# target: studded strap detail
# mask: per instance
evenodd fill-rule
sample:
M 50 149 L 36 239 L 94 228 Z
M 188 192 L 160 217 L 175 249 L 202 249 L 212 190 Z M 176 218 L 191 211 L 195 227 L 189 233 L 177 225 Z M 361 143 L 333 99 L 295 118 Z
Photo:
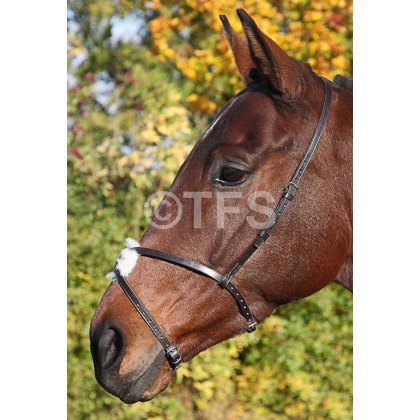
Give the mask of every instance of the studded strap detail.
M 177 348 L 170 339 L 159 326 L 147 308 L 134 291 L 130 285 L 116 267 L 114 270 L 118 283 L 121 287 L 137 311 L 146 323 L 161 344 L 172 367 L 176 370 L 181 366 L 182 358 Z

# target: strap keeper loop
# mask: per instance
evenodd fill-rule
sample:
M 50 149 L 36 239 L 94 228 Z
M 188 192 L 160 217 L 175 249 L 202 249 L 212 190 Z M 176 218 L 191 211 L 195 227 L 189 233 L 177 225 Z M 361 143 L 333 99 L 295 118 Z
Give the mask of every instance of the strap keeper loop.
M 177 347 L 173 346 L 166 350 L 166 352 L 167 356 L 174 370 L 176 370 L 181 366 L 182 358 Z
M 222 280 L 218 282 L 219 288 L 220 286 L 223 290 L 224 289 L 228 286 L 231 281 L 233 277 L 236 273 L 242 266 L 243 265 L 239 262 L 232 267 L 228 273 L 224 274 Z
M 292 201 L 295 195 L 299 188 L 299 186 L 293 182 L 291 181 L 285 189 L 283 195 L 283 197 L 290 201 Z
M 269 233 L 268 230 L 263 230 L 258 233 L 253 245 L 254 247 L 254 248 L 258 249 L 261 244 L 269 237 Z
M 257 323 L 258 322 L 254 321 L 248 325 L 247 332 L 250 333 L 254 332 L 256 329 Z
M 229 273 L 225 275 L 224 275 L 222 280 L 218 283 L 219 287 L 222 287 L 220 288 L 225 289 L 231 281 L 232 277 L 230 273 Z

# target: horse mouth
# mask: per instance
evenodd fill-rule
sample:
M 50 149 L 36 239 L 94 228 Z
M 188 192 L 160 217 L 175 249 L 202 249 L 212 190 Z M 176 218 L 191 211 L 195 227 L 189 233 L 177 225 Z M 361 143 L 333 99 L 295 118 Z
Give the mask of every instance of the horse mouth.
M 133 404 L 137 402 L 144 402 L 149 401 L 165 389 L 169 384 L 173 373 L 171 369 L 164 368 L 166 358 L 162 350 L 153 361 L 129 387 L 122 395 L 116 395 L 123 402 L 127 404 Z

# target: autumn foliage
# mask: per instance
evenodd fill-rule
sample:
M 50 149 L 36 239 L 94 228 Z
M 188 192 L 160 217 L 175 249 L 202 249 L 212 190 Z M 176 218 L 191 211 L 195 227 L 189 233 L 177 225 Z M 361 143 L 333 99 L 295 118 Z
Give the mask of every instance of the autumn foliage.
M 195 83 L 195 92 L 186 99 L 194 107 L 205 113 L 212 113 L 225 97 L 241 89 L 242 82 L 237 72 L 225 38 L 219 35 L 222 29 L 219 13 L 231 13 L 235 18 L 230 20 L 234 29 L 237 33 L 242 30 L 239 20 L 233 12 L 236 8 L 243 7 L 243 1 L 228 0 L 221 2 L 203 1 L 165 2 L 155 1 L 151 2 L 151 8 L 159 12 L 150 22 L 154 57 L 163 62 L 169 62 L 187 78 Z M 344 0 L 320 0 L 316 1 L 286 0 L 280 3 L 264 0 L 246 2 L 246 9 L 255 19 L 258 26 L 291 55 L 310 64 L 316 72 L 331 78 L 338 73 L 347 73 L 351 72 L 352 42 L 352 2 Z M 222 92 L 216 87 L 223 86 Z
M 206 351 L 181 368 L 170 388 L 151 402 L 128 407 L 101 389 L 94 378 L 88 338 L 89 321 L 107 285 L 104 276 L 112 267 L 126 236 L 140 237 L 147 222 L 143 205 L 150 193 L 168 188 L 179 167 L 218 108 L 230 97 L 242 89 L 243 84 L 223 35 L 219 14 L 227 14 L 235 31 L 242 31 L 234 9 L 244 7 L 255 19 L 257 24 L 291 55 L 311 64 L 315 71 L 329 78 L 338 73 L 351 75 L 352 57 L 352 2 L 348 0 L 220 1 L 196 1 L 70 0 L 68 12 L 69 81 L 68 98 L 68 375 L 68 414 L 70 419 L 130 419 L 135 418 L 166 419 L 350 419 L 352 386 L 352 303 L 348 292 L 334 285 L 305 300 L 280 308 L 252 335 L 243 335 Z

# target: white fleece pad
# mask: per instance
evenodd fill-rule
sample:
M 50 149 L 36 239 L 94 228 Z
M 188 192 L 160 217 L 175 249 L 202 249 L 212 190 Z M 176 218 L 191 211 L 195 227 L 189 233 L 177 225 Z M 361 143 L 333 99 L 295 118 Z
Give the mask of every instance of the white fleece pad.
M 139 256 L 136 251 L 129 248 L 139 247 L 140 246 L 139 242 L 131 238 L 126 238 L 125 242 L 126 244 L 126 248 L 122 250 L 118 258 L 116 263 L 116 267 L 119 271 L 123 277 L 127 278 L 130 274 L 136 264 L 137 260 Z M 113 282 L 118 281 L 114 273 L 111 272 L 106 275 L 107 279 Z

